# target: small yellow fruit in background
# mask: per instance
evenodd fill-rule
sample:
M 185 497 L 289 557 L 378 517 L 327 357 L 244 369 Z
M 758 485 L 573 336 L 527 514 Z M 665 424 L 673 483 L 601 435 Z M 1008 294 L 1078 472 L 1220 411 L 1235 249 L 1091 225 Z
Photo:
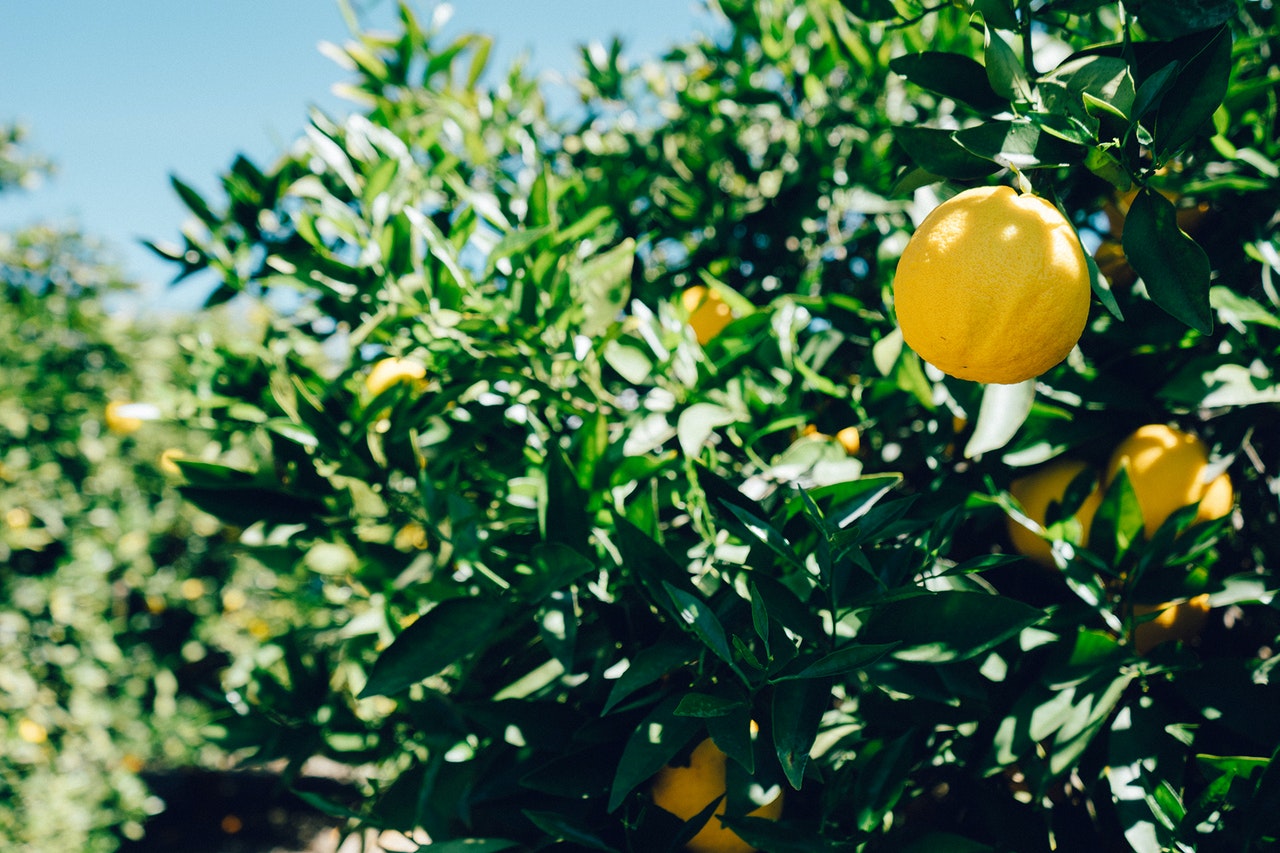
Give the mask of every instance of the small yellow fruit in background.
M 1087 321 L 1091 299 L 1090 273 L 1082 246 L 1070 223 L 1052 203 L 1031 194 L 1019 194 L 1006 185 L 968 189 L 935 207 L 919 225 L 900 258 L 893 283 L 894 305 L 905 342 L 924 359 L 951 376 L 983 383 L 1013 384 L 1035 377 L 1062 361 L 1079 340 Z
M 848 455 L 855 456 L 860 452 L 861 446 L 860 432 L 857 427 L 849 426 L 838 431 L 835 436 L 836 440 L 842 445 Z
M 1046 523 L 1049 507 L 1054 503 L 1060 503 L 1073 480 L 1089 467 L 1083 461 L 1060 459 L 1049 463 L 1013 481 L 1010 486 L 1010 492 L 1020 505 L 1025 515 L 1044 527 Z M 1046 567 L 1054 567 L 1050 542 L 1007 515 L 1006 519 L 1008 535 L 1017 552 Z M 1081 528 L 1081 541 L 1087 541 L 1092 519 L 1101 502 L 1102 494 L 1096 487 L 1085 499 L 1076 512 L 1075 517 Z
M 1146 535 L 1150 537 L 1173 512 L 1199 501 L 1200 507 L 1195 519 L 1197 523 L 1223 517 L 1231 510 L 1234 500 L 1234 490 L 1229 477 L 1225 472 L 1207 483 L 1204 476 L 1208 468 L 1208 450 L 1197 436 L 1162 424 L 1149 424 L 1139 428 L 1117 446 L 1108 465 L 1107 482 L 1111 481 L 1122 466 L 1127 466 L 1128 475 L 1142 512 Z
M 1209 595 L 1204 593 L 1178 603 L 1167 602 L 1159 604 L 1136 604 L 1133 609 L 1134 615 L 1139 617 L 1154 613 L 1159 614 L 1150 619 L 1138 622 L 1133 629 L 1133 643 L 1138 654 L 1143 655 L 1159 644 L 1172 640 L 1186 642 L 1199 636 L 1207 622 L 1210 609 Z
M 174 475 L 181 475 L 181 470 L 177 463 L 178 461 L 186 458 L 185 452 L 178 448 L 171 447 L 164 450 L 160 455 L 158 461 L 158 466 L 160 470 L 167 474 Z
M 688 321 L 699 343 L 704 345 L 720 333 L 733 319 L 732 311 L 717 291 L 702 285 L 695 285 L 684 290 L 681 296 L 681 303 L 688 315 Z
M 689 766 L 665 766 L 653 779 L 651 791 L 654 804 L 686 821 L 701 813 L 712 801 L 726 794 L 726 756 L 711 739 L 704 739 L 691 753 Z M 731 830 L 723 826 L 716 816 L 725 814 L 726 800 L 722 799 L 711 818 L 685 847 L 692 853 L 752 853 L 756 850 Z M 781 816 L 783 805 L 783 792 L 779 790 L 777 796 L 769 802 L 750 812 L 748 816 L 777 821 Z
M 396 357 L 388 357 L 376 362 L 365 380 L 366 388 L 372 396 L 377 396 L 399 382 L 419 382 L 425 379 L 427 369 L 421 363 L 408 359 Z
M 139 404 L 117 401 L 112 401 L 107 403 L 104 415 L 106 427 L 112 432 L 118 435 L 130 435 L 143 427 L 145 421 L 134 411 Z

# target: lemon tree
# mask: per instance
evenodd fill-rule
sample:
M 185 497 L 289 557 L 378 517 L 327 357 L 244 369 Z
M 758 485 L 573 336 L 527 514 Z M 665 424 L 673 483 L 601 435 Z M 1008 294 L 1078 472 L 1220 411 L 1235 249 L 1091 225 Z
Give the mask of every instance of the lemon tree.
M 251 335 L 203 354 L 182 411 L 217 450 L 175 462 L 187 500 L 239 529 L 244 557 L 269 568 L 303 615 L 260 636 L 263 654 L 222 673 L 227 747 L 298 771 L 317 755 L 350 768 L 363 801 L 325 804 L 338 817 L 444 849 L 696 850 L 709 830 L 745 850 L 1239 849 L 1274 843 L 1274 735 L 1249 722 L 1276 702 L 1268 674 L 1280 623 L 1274 615 L 1277 299 L 1274 11 L 1265 3 L 716 1 L 719 29 L 636 65 L 618 42 L 584 50 L 571 114 L 549 114 L 541 86 L 519 69 L 488 69 L 488 38 L 454 34 L 403 6 L 395 33 L 355 32 L 341 49 L 349 112 L 313 115 L 305 136 L 269 165 L 234 158 L 213 199 L 174 179 L 192 217 L 175 241 L 154 244 L 179 273 L 211 283 L 210 301 L 263 319 Z M 1147 423 L 1196 436 L 1194 476 L 1168 513 L 1148 512 L 1137 456 L 1088 488 L 1129 435 Z M 1131 277 L 1103 274 L 1108 207 L 1132 192 L 1118 246 Z M 1019 529 L 1050 550 L 1054 571 L 1035 570 Z M 1202 212 L 1194 238 L 1178 226 L 1180 207 Z M 687 809 L 669 798 L 671 783 L 696 790 Z

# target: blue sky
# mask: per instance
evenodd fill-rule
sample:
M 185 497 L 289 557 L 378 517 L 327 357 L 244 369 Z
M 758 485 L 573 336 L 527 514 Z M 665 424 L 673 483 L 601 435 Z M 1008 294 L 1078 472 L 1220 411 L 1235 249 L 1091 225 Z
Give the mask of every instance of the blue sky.
M 320 41 L 342 42 L 350 36 L 335 0 L 120 0 L 110 3 L 87 0 L 32 0 L 7 4 L 0 25 L 0 122 L 16 120 L 28 126 L 30 148 L 54 160 L 59 171 L 37 191 L 0 195 L 0 228 L 9 229 L 38 221 L 74 224 L 103 241 L 132 277 L 146 285 L 143 298 L 161 308 L 175 298 L 161 289 L 173 271 L 136 244 L 140 238 L 171 241 L 178 237 L 184 211 L 167 182 L 171 172 L 204 192 L 216 186 L 216 177 L 240 151 L 265 165 L 300 132 L 311 104 L 337 114 L 348 108 L 329 91 L 345 73 L 317 50 Z M 700 0 L 454 0 L 449 32 L 489 32 L 496 40 L 491 67 L 502 68 L 519 55 L 528 55 L 534 68 L 548 75 L 576 72 L 579 45 L 620 35 L 631 58 L 653 55 L 695 31 L 707 29 L 710 20 Z M 387 0 L 354 0 L 371 24 L 384 26 L 394 18 L 395 5 Z M 410 0 L 411 8 L 425 21 L 438 4 L 431 0 Z

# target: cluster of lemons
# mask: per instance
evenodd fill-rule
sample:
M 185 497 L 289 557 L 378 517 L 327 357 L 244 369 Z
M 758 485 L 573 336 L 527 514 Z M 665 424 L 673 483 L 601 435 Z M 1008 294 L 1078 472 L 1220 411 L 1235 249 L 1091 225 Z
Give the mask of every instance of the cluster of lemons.
M 1234 486 L 1226 471 L 1213 476 L 1207 448 L 1197 436 L 1165 424 L 1148 424 L 1134 431 L 1115 448 L 1103 475 L 1073 514 L 1082 542 L 1086 541 L 1104 492 L 1122 468 L 1126 471 L 1142 514 L 1145 535 L 1150 538 L 1171 514 L 1187 506 L 1197 505 L 1193 524 L 1225 517 L 1234 507 Z M 1131 640 L 1140 654 L 1167 640 L 1188 640 L 1200 634 L 1209 613 L 1209 596 L 1204 593 L 1183 601 L 1135 605 L 1133 615 L 1138 618 Z M 1025 515 L 1043 528 L 1052 505 L 1061 503 L 1069 486 L 1090 468 L 1084 461 L 1059 458 L 1014 481 L 1009 488 Z M 1017 552 L 1046 567 L 1055 566 L 1050 544 L 1039 531 L 1031 530 L 1010 516 L 1007 520 L 1009 539 Z

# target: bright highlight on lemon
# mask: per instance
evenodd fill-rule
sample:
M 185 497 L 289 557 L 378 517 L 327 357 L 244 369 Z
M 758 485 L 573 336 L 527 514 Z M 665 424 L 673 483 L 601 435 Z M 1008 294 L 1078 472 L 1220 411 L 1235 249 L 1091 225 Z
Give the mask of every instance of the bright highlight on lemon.
M 689 766 L 665 766 L 653 779 L 651 794 L 656 805 L 686 821 L 700 813 L 716 799 L 726 794 L 726 756 L 711 739 L 704 739 L 691 753 Z M 725 814 L 726 800 L 722 799 L 711 818 L 687 844 L 685 849 L 694 853 L 753 853 L 754 848 L 720 822 L 717 816 Z M 782 816 L 783 794 L 780 789 L 776 796 L 767 803 L 752 811 L 747 815 L 776 821 Z
M 901 256 L 893 284 L 895 309 L 905 342 L 925 360 L 951 376 L 983 383 L 1013 384 L 1038 376 L 1064 359 L 1079 340 L 1087 320 L 1091 297 L 1090 277 L 1086 258 L 1074 229 L 1053 204 L 1038 196 L 1017 193 L 1007 185 L 968 189 L 939 205 L 925 217 Z

